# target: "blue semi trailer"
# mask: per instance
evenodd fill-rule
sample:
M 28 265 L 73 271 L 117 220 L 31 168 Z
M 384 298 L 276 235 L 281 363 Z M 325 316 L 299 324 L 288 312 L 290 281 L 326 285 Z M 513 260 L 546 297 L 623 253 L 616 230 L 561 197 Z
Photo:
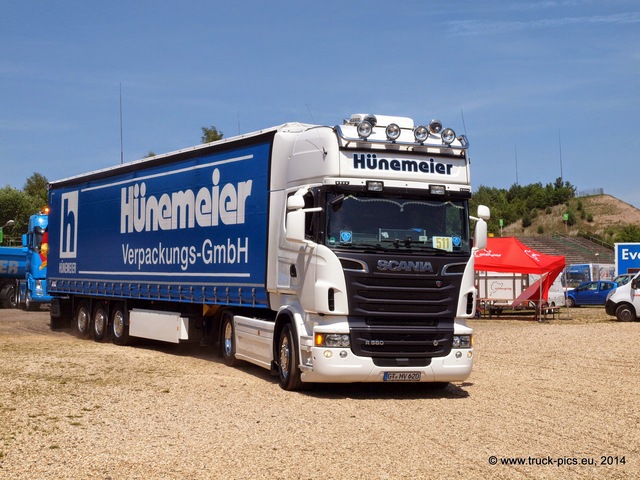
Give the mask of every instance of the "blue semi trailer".
M 52 329 L 72 324 L 78 336 L 124 344 L 136 337 L 176 343 L 194 341 L 215 346 L 228 366 L 244 360 L 271 370 L 284 389 L 295 390 L 307 382 L 375 382 L 414 381 L 447 383 L 468 378 L 473 362 L 473 333 L 465 321 L 476 313 L 472 249 L 485 247 L 488 207 L 479 207 L 478 218 L 470 216 L 468 203 L 471 196 L 468 141 L 436 121 L 418 126 L 409 118 L 357 114 L 337 126 L 287 124 L 50 183 L 49 264 L 48 288 L 54 297 L 51 309 Z M 469 220 L 476 220 L 475 238 Z

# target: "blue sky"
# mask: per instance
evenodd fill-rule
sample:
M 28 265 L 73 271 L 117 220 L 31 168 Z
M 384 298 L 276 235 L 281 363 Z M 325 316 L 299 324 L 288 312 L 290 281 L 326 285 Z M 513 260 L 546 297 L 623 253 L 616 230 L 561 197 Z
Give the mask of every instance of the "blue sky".
M 228 137 L 292 121 L 335 125 L 354 112 L 409 116 L 421 124 L 435 118 L 469 137 L 474 190 L 481 185 L 507 189 L 514 184 L 551 183 L 561 176 L 582 191 L 598 188 L 640 208 L 640 187 L 636 177 L 640 156 L 640 5 L 636 0 L 472 1 L 411 0 L 394 2 L 348 1 L 167 1 L 159 0 L 65 1 L 0 0 L 0 185 L 20 188 L 34 171 L 54 180 L 120 164 L 120 88 L 122 95 L 124 161 L 137 160 L 152 151 L 158 154 L 200 143 L 202 126 L 214 125 Z

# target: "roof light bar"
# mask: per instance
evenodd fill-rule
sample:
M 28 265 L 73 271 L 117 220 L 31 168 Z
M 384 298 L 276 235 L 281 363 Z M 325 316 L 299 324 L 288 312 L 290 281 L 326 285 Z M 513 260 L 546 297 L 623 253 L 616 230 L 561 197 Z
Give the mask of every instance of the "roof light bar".
M 338 135 L 347 142 L 346 146 L 349 146 L 349 142 L 354 142 L 359 145 L 363 142 L 374 144 L 387 144 L 391 143 L 397 146 L 413 147 L 421 150 L 425 148 L 445 148 L 460 151 L 468 149 L 469 143 L 465 135 L 456 136 L 455 130 L 448 128 L 444 128 L 441 120 L 433 119 L 429 123 L 415 126 L 412 119 L 401 117 L 377 116 L 370 114 L 354 114 L 341 126 L 336 124 L 335 129 Z M 408 134 L 409 130 L 413 132 L 413 140 Z

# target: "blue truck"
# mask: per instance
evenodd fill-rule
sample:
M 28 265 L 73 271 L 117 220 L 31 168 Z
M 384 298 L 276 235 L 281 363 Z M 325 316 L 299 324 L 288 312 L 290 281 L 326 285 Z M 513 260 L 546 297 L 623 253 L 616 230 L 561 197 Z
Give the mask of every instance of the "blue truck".
M 47 231 L 48 217 L 46 213 L 39 213 L 30 216 L 27 233 L 22 235 L 22 247 L 0 246 L 0 304 L 5 308 L 14 308 L 21 306 L 27 310 L 37 310 L 42 305 L 50 302 L 51 298 L 47 293 L 46 285 L 48 242 L 48 235 Z
M 228 366 L 244 361 L 269 369 L 285 390 L 295 390 L 313 382 L 435 382 L 443 384 L 468 378 L 473 362 L 473 331 L 465 322 L 475 314 L 473 250 L 485 246 L 488 207 L 480 207 L 476 218 L 468 212 L 471 194 L 468 141 L 437 121 L 416 125 L 411 118 L 356 114 L 336 127 L 290 123 L 49 183 L 49 291 L 52 295 L 51 329 L 72 327 L 78 336 L 123 345 L 138 337 L 174 343 L 193 342 L 213 346 Z M 476 221 L 474 235 L 469 220 Z

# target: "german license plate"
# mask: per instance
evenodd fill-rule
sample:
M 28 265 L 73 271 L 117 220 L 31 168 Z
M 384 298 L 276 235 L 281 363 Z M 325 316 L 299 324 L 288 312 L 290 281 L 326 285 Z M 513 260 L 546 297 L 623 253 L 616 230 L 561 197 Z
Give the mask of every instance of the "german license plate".
M 421 377 L 421 372 L 385 372 L 383 377 L 384 381 L 395 382 L 413 382 L 420 381 Z

